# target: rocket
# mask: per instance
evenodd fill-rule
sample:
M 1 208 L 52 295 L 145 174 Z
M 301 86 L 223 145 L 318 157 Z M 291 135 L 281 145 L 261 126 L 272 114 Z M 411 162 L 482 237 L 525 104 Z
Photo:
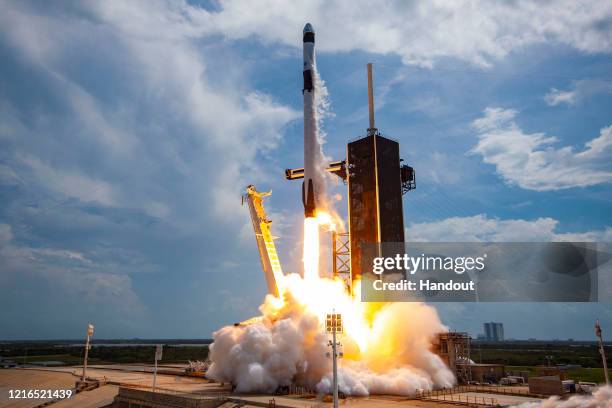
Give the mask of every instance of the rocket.
M 315 42 L 315 33 L 311 24 L 307 23 L 304 28 L 303 33 L 303 104 L 304 126 L 304 176 L 302 188 L 302 198 L 306 218 L 316 216 L 316 210 L 322 207 L 324 194 L 324 179 L 322 165 L 322 151 L 318 136 L 316 110 L 315 87 L 315 81 L 317 80 L 315 54 L 314 48 Z

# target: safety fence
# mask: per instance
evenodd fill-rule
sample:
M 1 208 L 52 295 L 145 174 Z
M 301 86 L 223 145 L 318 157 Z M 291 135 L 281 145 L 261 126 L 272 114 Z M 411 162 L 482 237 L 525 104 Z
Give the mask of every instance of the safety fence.
M 474 407 L 496 407 L 500 406 L 497 399 L 492 397 L 473 395 L 465 394 L 465 392 L 474 392 L 472 391 L 459 391 L 457 386 L 454 388 L 448 388 L 436 390 L 424 391 L 417 392 L 415 398 L 423 400 L 439 402 L 445 402 L 459 404 Z

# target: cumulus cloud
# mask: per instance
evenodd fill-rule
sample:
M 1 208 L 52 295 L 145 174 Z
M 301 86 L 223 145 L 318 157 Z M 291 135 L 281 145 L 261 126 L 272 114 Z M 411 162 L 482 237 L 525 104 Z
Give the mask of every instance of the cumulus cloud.
M 517 110 L 488 107 L 484 112 L 484 116 L 474 121 L 473 126 L 478 134 L 479 142 L 470 152 L 481 155 L 485 163 L 494 165 L 498 174 L 508 183 L 526 189 L 540 191 L 556 190 L 577 187 L 585 187 L 605 183 L 612 181 L 612 126 L 601 128 L 599 136 L 587 142 L 582 150 L 576 152 L 572 146 L 554 147 L 558 139 L 543 133 L 525 133 L 515 121 Z
M 574 81 L 567 90 L 561 90 L 553 87 L 545 96 L 544 98 L 547 104 L 551 106 L 561 105 L 559 104 L 575 105 L 580 103 L 590 96 L 600 93 L 612 93 L 612 82 L 599 80 L 581 80 L 577 81 Z
M 277 146 L 286 125 L 299 116 L 298 112 L 273 100 L 272 96 L 244 87 L 249 81 L 238 71 L 226 66 L 227 77 L 235 76 L 235 82 L 218 82 L 210 78 L 220 74 L 208 67 L 216 55 L 201 47 L 197 39 L 204 35 L 191 14 L 201 10 L 181 3 L 152 2 L 146 5 L 137 3 L 106 2 L 84 4 L 78 11 L 68 9 L 52 14 L 36 13 L 25 4 L 4 5 L 2 35 L 27 60 L 45 73 L 52 89 L 62 89 L 58 102 L 72 112 L 67 126 L 46 124 L 53 137 L 45 142 L 48 149 L 61 151 L 63 156 L 85 149 L 93 149 L 107 158 L 96 169 L 96 175 L 81 162 L 82 157 L 70 157 L 63 161 L 46 162 L 37 158 L 49 152 L 36 151 L 36 146 L 14 142 L 14 148 L 28 151 L 27 165 L 39 176 L 38 183 L 68 196 L 107 206 L 139 208 L 151 216 L 162 217 L 172 212 L 172 202 L 151 180 L 163 175 L 158 174 L 160 161 L 168 164 L 164 170 L 186 176 L 197 168 L 202 171 L 194 176 L 200 179 L 216 170 L 214 176 L 206 180 L 211 208 L 222 215 L 238 205 L 239 188 L 250 180 L 242 179 L 246 169 L 257 168 L 256 155 Z M 69 51 L 75 48 L 97 49 L 104 56 L 109 72 L 121 72 L 125 85 L 110 104 L 102 99 L 100 90 L 86 85 L 66 67 L 75 56 Z M 36 118 L 30 122 L 2 130 L 8 137 L 19 131 L 21 136 L 31 140 L 37 137 Z M 100 80 L 114 81 L 103 73 Z M 52 122 L 53 114 L 44 119 Z M 23 32 L 22 27 L 28 27 L 27 34 Z M 195 165 L 195 158 L 203 162 Z
M 612 227 L 607 227 L 602 230 L 589 231 L 570 233 L 562 233 L 558 231 L 559 221 L 548 217 L 532 219 L 501 219 L 493 217 L 488 217 L 485 213 L 472 216 L 464 217 L 452 217 L 437 221 L 421 223 L 411 223 L 406 231 L 410 241 L 419 242 L 541 242 L 559 241 L 580 242 L 612 242 Z
M 137 275 L 173 271 L 174 289 L 183 295 L 193 289 L 184 278 L 201 270 L 213 253 L 216 259 L 233 256 L 241 244 L 234 238 L 249 215 L 240 205 L 240 194 L 245 185 L 258 182 L 268 163 L 258 159 L 276 149 L 288 127 L 301 113 L 254 86 L 245 60 L 227 43 L 203 31 L 195 15 L 202 10 L 186 3 L 155 1 L 151 2 L 91 2 L 44 6 L 26 2 L 0 4 L 0 45 L 6 52 L 1 69 L 14 85 L 0 90 L 0 183 L 3 200 L 0 221 L 14 225 L 17 243 L 10 244 L 2 269 L 9 288 L 22 289 L 25 295 L 3 298 L 0 322 L 9 324 L 5 336 L 17 336 L 18 325 L 30 315 L 14 304 L 42 302 L 51 293 L 69 303 L 85 296 L 95 301 L 102 299 L 146 312 L 147 308 L 160 308 L 158 302 L 140 303 L 131 281 L 147 282 Z M 256 260 L 255 247 L 250 258 L 246 255 L 237 268 L 245 270 L 245 264 Z M 198 336 L 213 328 L 198 328 Z M 64 328 L 72 323 L 61 321 Z
M 612 50 L 612 5 L 604 2 L 590 1 L 577 3 L 569 0 L 560 3 L 524 2 L 477 2 L 463 1 L 451 2 L 437 1 L 416 3 L 396 2 L 373 3 L 364 0 L 348 2 L 309 1 L 304 3 L 268 1 L 255 3 L 244 0 L 227 0 L 219 3 L 218 10 L 210 11 L 192 8 L 187 9 L 191 17 L 200 22 L 199 27 L 204 32 L 217 33 L 231 39 L 240 39 L 255 36 L 266 42 L 278 42 L 291 46 L 299 45 L 300 28 L 308 19 L 325 39 L 318 44 L 319 50 L 348 52 L 355 50 L 400 56 L 405 64 L 431 65 L 437 59 L 447 57 L 455 58 L 485 67 L 512 52 L 533 44 L 544 43 L 556 43 L 568 45 L 586 53 L 608 52 Z

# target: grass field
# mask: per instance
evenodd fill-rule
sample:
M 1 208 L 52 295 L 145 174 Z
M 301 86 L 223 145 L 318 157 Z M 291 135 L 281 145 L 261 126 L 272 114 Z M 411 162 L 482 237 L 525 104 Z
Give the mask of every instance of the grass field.
M 549 363 L 545 356 L 552 356 L 551 364 L 555 365 L 560 364 L 573 364 L 593 368 L 601 367 L 601 358 L 598 348 L 596 344 L 561 344 L 552 342 L 548 343 L 542 342 L 530 344 L 520 343 L 503 342 L 495 344 L 473 345 L 471 352 L 472 359 L 477 362 L 503 364 L 507 366 L 527 366 L 546 365 Z M 612 360 L 608 359 L 608 365 L 612 368 Z M 612 356 L 612 350 L 609 350 L 607 356 Z
M 584 367 L 567 370 L 568 378 L 578 381 L 602 383 L 605 382 L 604 373 L 602 368 L 589 368 Z M 527 371 L 525 372 L 529 372 L 529 377 L 538 375 L 536 367 L 532 366 L 507 366 L 506 368 L 508 371 L 517 373 Z M 612 370 L 608 370 L 610 378 L 612 378 Z
M 67 365 L 77 365 L 82 363 L 84 347 L 66 346 L 59 346 L 51 347 L 47 344 L 36 346 L 29 345 L 27 347 L 17 344 L 11 344 L 0 347 L 0 355 L 21 364 L 43 361 L 60 361 Z M 136 363 L 151 363 L 154 357 L 155 345 L 127 345 L 125 346 L 93 346 L 89 352 L 89 364 Z M 190 360 L 205 360 L 208 355 L 208 345 L 180 346 L 164 345 L 162 363 L 184 363 Z
M 57 361 L 62 362 L 66 365 L 77 365 L 82 363 L 82 357 L 68 354 L 49 354 L 45 355 L 38 355 L 18 356 L 14 356 L 10 358 L 17 363 L 33 363 L 47 361 Z M 88 360 L 90 364 L 106 364 L 103 360 L 95 358 L 89 358 Z

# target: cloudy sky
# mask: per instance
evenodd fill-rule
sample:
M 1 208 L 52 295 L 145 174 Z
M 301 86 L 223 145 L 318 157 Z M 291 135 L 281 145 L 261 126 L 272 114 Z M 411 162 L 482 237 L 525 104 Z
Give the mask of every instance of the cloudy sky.
M 81 337 L 88 319 L 96 324 L 96 337 L 209 337 L 218 326 L 254 316 L 266 290 L 247 210 L 239 199 L 247 183 L 274 191 L 267 203 L 285 271 L 300 271 L 301 202 L 299 182 L 284 181 L 283 169 L 302 165 L 301 68 L 301 29 L 307 21 L 316 28 L 319 70 L 328 87 L 330 107 L 325 122 L 326 154 L 340 160 L 348 140 L 364 134 L 367 126 L 365 63 L 374 62 L 378 128 L 401 143 L 402 157 L 417 170 L 418 188 L 404 198 L 407 240 L 487 241 L 612 240 L 612 3 L 599 1 L 515 2 L 437 1 L 419 2 L 321 1 L 295 2 L 230 0 L 217 2 L 149 1 L 34 2 L 2 1 L 0 9 L 0 339 Z M 445 304 L 438 307 L 443 321 L 453 329 L 480 333 L 483 321 L 503 321 L 509 337 L 569 338 L 592 339 L 595 317 L 612 329 L 612 303 L 594 304 Z M 345 196 L 337 205 L 342 212 L 346 205 Z

